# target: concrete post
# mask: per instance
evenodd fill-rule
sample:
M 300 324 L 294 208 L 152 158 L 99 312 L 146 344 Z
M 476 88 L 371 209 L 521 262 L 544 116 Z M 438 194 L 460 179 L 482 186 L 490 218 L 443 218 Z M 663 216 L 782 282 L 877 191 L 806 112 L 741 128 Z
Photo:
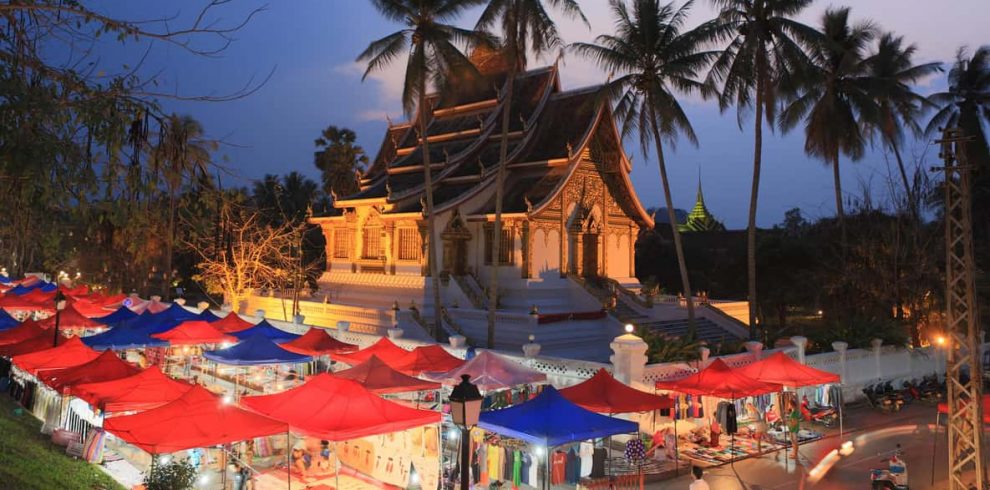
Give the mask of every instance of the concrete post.
M 798 360 L 801 364 L 805 364 L 805 360 L 806 346 L 808 342 L 808 338 L 801 336 L 794 336 L 790 338 L 791 343 L 797 347 L 798 351 Z
M 402 337 L 404 333 L 404 329 L 397 327 L 392 327 L 387 330 L 387 334 L 390 339 L 397 339 Z
M 875 338 L 871 340 L 871 344 L 875 359 L 876 371 L 876 376 L 878 380 L 882 380 L 883 378 L 881 371 L 880 360 L 881 347 L 883 343 L 883 339 Z
M 305 319 L 304 315 L 300 314 L 294 315 L 293 322 L 293 323 L 297 325 L 303 325 Z
M 265 318 L 266 313 L 264 309 L 257 309 L 255 313 L 255 317 L 261 320 Z
M 631 333 L 628 333 L 615 338 L 610 344 L 613 354 L 609 357 L 613 367 L 613 376 L 618 380 L 628 385 L 637 382 L 642 382 L 644 369 L 648 359 L 646 353 L 649 347 L 641 338 Z
M 177 298 L 173 300 L 173 302 L 181 306 L 184 306 L 186 302 L 187 301 L 183 298 Z
M 753 357 L 753 361 L 755 362 L 760 360 L 762 351 L 764 346 L 761 342 L 755 341 L 748 341 L 744 343 L 746 349 Z
M 707 366 L 710 355 L 710 349 L 704 346 L 699 348 L 699 357 L 700 359 L 699 370 Z
M 209 307 L 209 303 L 205 301 L 202 301 L 197 303 L 197 307 L 202 311 L 206 311 Z
M 451 347 L 455 349 L 461 349 L 465 348 L 466 342 L 466 338 L 462 335 L 451 335 L 448 340 Z
M 840 361 L 840 375 L 842 383 L 846 383 L 847 377 L 847 370 L 846 353 L 848 349 L 848 343 L 843 341 L 836 341 L 831 344 L 834 351 L 839 353 Z
M 541 348 L 540 344 L 535 342 L 535 335 L 529 335 L 529 343 L 522 345 L 522 350 L 526 358 L 534 358 L 538 356 L 540 352 Z

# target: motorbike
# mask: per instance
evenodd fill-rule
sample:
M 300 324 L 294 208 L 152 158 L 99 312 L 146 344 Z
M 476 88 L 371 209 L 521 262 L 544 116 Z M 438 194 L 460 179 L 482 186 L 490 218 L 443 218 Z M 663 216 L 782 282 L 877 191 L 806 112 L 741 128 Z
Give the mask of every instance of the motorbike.
M 862 391 L 868 403 L 873 408 L 885 412 L 897 412 L 903 407 L 904 401 L 888 395 L 884 392 L 882 384 L 870 385 L 863 388 Z
M 806 421 L 814 423 L 818 423 L 826 427 L 832 427 L 838 421 L 838 412 L 833 407 L 819 406 L 811 405 L 806 396 L 803 396 L 800 407 L 802 418 Z
M 908 490 L 908 474 L 906 462 L 901 458 L 902 454 L 899 443 L 889 458 L 882 460 L 888 464 L 888 468 L 878 468 L 872 469 L 870 474 L 872 489 L 877 490 Z

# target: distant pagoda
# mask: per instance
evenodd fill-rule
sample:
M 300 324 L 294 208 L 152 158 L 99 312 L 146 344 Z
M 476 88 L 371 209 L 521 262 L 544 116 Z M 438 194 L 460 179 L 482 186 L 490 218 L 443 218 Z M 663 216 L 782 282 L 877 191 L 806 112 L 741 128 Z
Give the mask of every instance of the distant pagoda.
M 697 196 L 696 202 L 689 214 L 685 223 L 678 225 L 679 231 L 684 232 L 726 231 L 723 223 L 716 219 L 710 212 L 705 205 L 700 177 L 699 178 Z

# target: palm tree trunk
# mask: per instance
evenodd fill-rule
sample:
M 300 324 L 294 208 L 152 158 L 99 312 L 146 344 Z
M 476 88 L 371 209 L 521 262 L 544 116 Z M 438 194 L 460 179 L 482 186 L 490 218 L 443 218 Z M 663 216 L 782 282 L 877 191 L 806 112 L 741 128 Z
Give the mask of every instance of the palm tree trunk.
M 427 133 L 427 110 L 426 86 L 425 79 L 420 82 L 419 105 L 419 120 L 421 143 L 423 155 L 426 202 L 426 215 L 428 235 L 427 242 L 427 259 L 430 272 L 434 307 L 433 315 L 434 323 L 432 336 L 439 341 L 442 328 L 439 273 L 436 259 L 435 220 L 433 209 L 434 204 L 432 182 L 431 165 Z
M 836 215 L 840 226 L 842 245 L 845 247 L 846 239 L 845 215 L 843 210 L 840 171 L 839 166 L 839 154 L 836 150 L 833 155 L 832 162 L 836 208 Z
M 508 136 L 510 127 L 509 123 L 513 86 L 515 72 L 514 62 L 510 65 L 503 102 L 499 165 L 496 178 L 495 217 L 492 239 L 492 261 L 490 271 L 490 277 L 487 324 L 487 347 L 492 349 L 495 345 L 496 311 L 498 300 L 498 276 L 501 252 L 502 214 L 505 172 L 506 167 Z
M 916 216 L 917 212 L 917 204 L 915 201 L 910 183 L 906 171 L 903 160 L 897 145 L 893 143 L 889 143 L 892 149 L 896 158 L 900 175 L 902 180 L 909 209 L 913 216 Z
M 762 152 L 763 98 L 763 80 L 762 71 L 758 68 L 759 74 L 757 83 L 755 104 L 756 108 L 754 134 L 754 149 L 753 172 L 748 220 L 747 239 L 747 268 L 748 282 L 749 336 L 750 340 L 755 340 L 756 336 L 757 302 L 756 231 L 756 215 L 758 199 Z
M 163 272 L 163 277 L 164 281 L 162 293 L 162 299 L 166 301 L 170 299 L 170 288 L 174 246 L 175 232 L 176 196 L 176 191 L 173 187 L 169 194 L 169 204 L 168 227 L 166 243 L 166 249 L 165 266 Z
M 658 167 L 670 224 L 685 298 L 688 312 L 689 337 L 693 338 L 695 334 L 695 315 L 692 290 L 690 286 L 689 277 L 679 231 L 677 225 L 666 169 L 660 134 L 656 122 L 655 115 L 651 120 L 651 126 L 657 151 Z

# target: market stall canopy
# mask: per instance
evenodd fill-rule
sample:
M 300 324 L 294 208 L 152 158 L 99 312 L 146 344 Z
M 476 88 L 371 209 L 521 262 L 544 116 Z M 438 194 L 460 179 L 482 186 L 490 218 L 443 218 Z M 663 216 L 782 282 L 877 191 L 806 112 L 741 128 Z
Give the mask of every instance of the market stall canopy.
M 307 362 L 311 360 L 310 356 L 300 354 L 283 349 L 268 338 L 260 334 L 256 334 L 228 348 L 204 352 L 203 357 L 219 363 L 235 365 L 286 364 Z
M 47 370 L 39 373 L 38 378 L 44 383 L 57 391 L 61 391 L 73 385 L 87 383 L 109 381 L 136 375 L 141 371 L 138 367 L 123 360 L 113 352 L 107 350 L 91 361 L 81 365 L 58 369 Z
M 198 314 L 198 319 L 210 323 L 217 322 L 220 318 L 208 309 L 204 309 L 203 311 Z
M 47 329 L 34 320 L 28 319 L 21 323 L 17 326 L 0 332 L 0 346 L 15 344 L 34 337 L 45 335 L 51 336 L 52 332 Z
M 673 407 L 673 402 L 670 397 L 643 392 L 618 381 L 603 368 L 590 378 L 579 384 L 559 390 L 560 395 L 579 406 L 588 410 L 601 413 L 616 414 L 649 411 Z
M 75 304 L 68 304 L 64 310 L 57 316 L 60 328 L 101 328 L 107 325 L 93 319 L 87 317 L 80 312 L 75 306 Z M 43 326 L 47 328 L 55 327 L 56 315 L 53 315 L 39 322 Z
M 305 334 L 298 338 L 280 345 L 284 349 L 296 353 L 315 356 L 330 354 L 347 353 L 357 350 L 357 345 L 346 343 L 338 340 L 331 336 L 328 331 L 317 327 L 311 327 Z
M 125 325 L 120 325 L 112 328 L 108 331 L 95 335 L 84 337 L 82 341 L 94 349 L 103 350 L 109 349 L 114 350 L 121 350 L 151 347 L 163 347 L 168 346 L 168 342 L 150 337 L 150 332 L 144 330 L 136 327 Z
M 255 336 L 260 335 L 276 343 L 282 343 L 291 341 L 296 339 L 301 336 L 277 328 L 271 324 L 267 320 L 263 320 L 250 328 L 234 332 L 227 332 L 242 340 Z
M 114 325 L 137 317 L 139 315 L 125 306 L 121 306 L 116 310 L 109 314 L 101 317 L 96 317 L 95 320 L 108 325 Z
M 292 429 L 313 437 L 331 441 L 339 441 L 399 431 L 440 422 L 442 415 L 438 412 L 416 409 L 381 398 L 354 381 L 340 378 L 324 373 L 311 378 L 303 385 L 277 394 L 245 397 L 240 402 L 247 408 L 289 424 Z
M 162 406 L 133 415 L 107 418 L 104 422 L 104 428 L 119 438 L 152 454 L 170 453 L 193 448 L 206 447 L 277 434 L 284 434 L 287 430 L 286 424 L 245 410 L 225 402 L 199 385 L 192 387 L 180 397 Z
M 466 361 L 450 354 L 439 343 L 415 348 L 407 353 L 402 357 L 389 364 L 394 368 L 403 373 L 415 376 L 428 371 L 433 372 L 446 372 L 460 367 L 464 365 Z
M 102 411 L 109 413 L 148 410 L 161 406 L 180 397 L 193 386 L 190 384 L 172 379 L 162 373 L 158 366 L 152 366 L 135 375 L 110 381 L 87 383 L 70 386 L 70 393 Z
M 254 326 L 254 324 L 242 318 L 235 312 L 230 312 L 224 317 L 212 323 L 214 327 L 226 333 L 231 333 L 243 331 Z
M 618 434 L 629 434 L 638 432 L 638 423 L 610 417 L 587 410 L 567 400 L 553 386 L 547 386 L 540 395 L 529 401 L 509 408 L 481 413 L 478 426 L 486 430 L 548 448 L 574 442 L 606 437 Z
M 376 356 L 372 356 L 366 361 L 351 368 L 333 373 L 337 377 L 356 381 L 365 388 L 375 393 L 381 394 L 433 390 L 440 389 L 441 384 L 409 376 L 398 371 L 386 364 Z
M 440 375 L 426 374 L 425 377 L 448 385 L 455 385 L 461 382 L 461 376 L 465 374 L 471 376 L 470 381 L 480 389 L 486 391 L 513 387 L 519 385 L 541 383 L 546 381 L 546 374 L 529 368 L 489 351 L 482 351 L 459 368 Z
M 68 337 L 63 335 L 53 338 L 54 334 L 52 330 L 47 330 L 44 334 L 30 338 L 14 344 L 0 345 L 0 356 L 10 357 L 32 353 L 53 348 L 53 342 L 55 342 L 56 346 L 64 344 L 71 338 L 77 337 Z
M 109 310 L 102 304 L 87 297 L 87 298 L 72 299 L 67 303 L 82 315 L 88 319 L 92 319 L 96 321 L 99 318 L 107 316 Z
M 170 345 L 191 345 L 228 343 L 233 344 L 237 342 L 237 338 L 222 332 L 213 327 L 211 324 L 201 320 L 188 320 L 181 323 L 176 327 L 164 332 L 151 335 L 154 338 L 168 341 Z
M 793 359 L 781 351 L 779 351 L 764 359 L 736 369 L 736 371 L 756 380 L 765 382 L 778 384 L 792 388 L 821 385 L 842 382 L 839 375 L 805 365 Z
M 387 363 L 395 362 L 410 352 L 398 346 L 385 336 L 375 343 L 368 347 L 352 353 L 332 355 L 332 359 L 341 362 L 354 366 L 363 363 L 371 357 L 375 356 Z
M 55 307 L 54 301 L 44 298 L 38 299 L 26 296 L 14 295 L 9 293 L 0 298 L 0 308 L 12 311 L 27 311 L 50 310 L 54 311 Z
M 711 396 L 726 399 L 734 399 L 781 391 L 783 387 L 779 384 L 769 383 L 756 380 L 734 370 L 727 365 L 720 359 L 715 359 L 709 366 L 697 373 L 676 381 L 660 381 L 655 384 L 658 389 L 673 391 L 693 395 Z
M 10 315 L 6 310 L 0 309 L 0 331 L 5 331 L 13 328 L 21 324 L 17 319 Z
M 100 353 L 92 349 L 83 343 L 79 337 L 71 337 L 59 346 L 21 355 L 12 356 L 12 363 L 21 369 L 35 375 L 40 371 L 48 369 L 57 369 L 81 365 L 98 357 Z

